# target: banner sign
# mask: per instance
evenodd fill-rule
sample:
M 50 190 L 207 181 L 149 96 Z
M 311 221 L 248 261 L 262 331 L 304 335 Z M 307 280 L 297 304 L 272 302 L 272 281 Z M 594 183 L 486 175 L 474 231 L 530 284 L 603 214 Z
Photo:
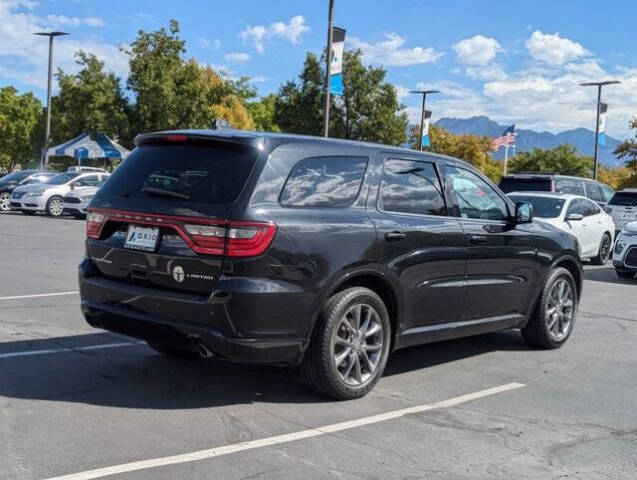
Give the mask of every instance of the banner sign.
M 606 117 L 608 106 L 608 104 L 600 103 L 599 127 L 599 132 L 598 141 L 599 145 L 604 146 L 606 145 L 605 138 Z
M 421 143 L 423 147 L 430 147 L 429 132 L 430 121 L 432 114 L 432 112 L 428 110 L 425 110 L 423 128 L 422 140 Z
M 332 27 L 332 59 L 330 65 L 330 93 L 333 95 L 343 95 L 343 80 L 342 76 L 344 47 L 345 34 L 346 30 L 338 27 Z

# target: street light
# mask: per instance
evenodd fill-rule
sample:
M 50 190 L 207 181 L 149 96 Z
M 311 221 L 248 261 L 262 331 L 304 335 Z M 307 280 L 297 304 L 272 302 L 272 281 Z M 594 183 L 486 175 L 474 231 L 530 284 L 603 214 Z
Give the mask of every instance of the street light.
M 328 26 L 327 43 L 325 81 L 325 92 L 323 114 L 323 136 L 328 138 L 329 134 L 330 97 L 330 68 L 332 60 L 333 27 L 333 14 L 334 0 L 329 0 L 328 17 Z
M 422 94 L 422 105 L 421 120 L 420 131 L 419 146 L 419 150 L 423 151 L 422 140 L 424 129 L 425 109 L 426 99 L 426 95 L 436 93 L 442 93 L 437 90 L 417 90 L 415 91 L 411 91 L 408 93 L 417 94 Z
M 615 80 L 608 80 L 610 81 L 596 82 L 587 82 L 579 84 L 582 86 L 598 86 L 597 107 L 596 130 L 595 135 L 594 158 L 594 162 L 593 179 L 597 181 L 598 159 L 598 144 L 600 115 L 600 111 L 601 95 L 602 87 L 606 85 L 617 84 L 622 82 Z
M 53 41 L 54 37 L 65 35 L 68 35 L 68 33 L 57 31 L 51 32 L 38 32 L 33 34 L 36 35 L 49 37 L 49 53 L 48 70 L 47 103 L 47 110 L 45 128 L 44 155 L 41 157 L 40 168 L 44 168 L 48 167 L 48 155 L 50 131 L 51 103 L 52 68 L 53 64 Z

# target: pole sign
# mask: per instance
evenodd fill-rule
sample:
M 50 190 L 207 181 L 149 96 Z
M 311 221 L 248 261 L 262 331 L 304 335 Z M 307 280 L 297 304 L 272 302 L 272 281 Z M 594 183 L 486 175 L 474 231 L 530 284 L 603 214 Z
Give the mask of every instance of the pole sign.
M 342 76 L 344 47 L 345 34 L 346 30 L 338 27 L 332 27 L 332 59 L 330 65 L 330 93 L 333 95 L 343 96 L 343 80 Z
M 432 114 L 432 112 L 428 110 L 425 110 L 423 127 L 423 131 L 421 143 L 423 147 L 430 147 L 429 132 L 430 121 Z
M 599 126 L 598 144 L 602 146 L 606 145 L 605 137 L 606 117 L 608 106 L 608 104 L 600 103 Z

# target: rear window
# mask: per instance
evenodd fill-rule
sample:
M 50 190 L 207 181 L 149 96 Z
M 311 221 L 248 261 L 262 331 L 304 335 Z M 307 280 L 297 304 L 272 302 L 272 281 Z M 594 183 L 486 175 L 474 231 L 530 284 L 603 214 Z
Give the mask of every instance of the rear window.
M 547 178 L 511 178 L 503 177 L 499 183 L 499 187 L 503 192 L 508 193 L 518 191 L 551 191 L 551 180 Z
M 233 202 L 238 196 L 246 183 L 258 156 L 257 150 L 247 146 L 236 145 L 225 142 L 212 144 L 208 142 L 190 143 L 186 145 L 160 144 L 143 145 L 135 149 L 110 177 L 109 181 L 101 188 L 100 194 L 107 197 L 135 198 L 140 199 L 162 199 L 167 202 L 182 204 L 225 204 Z
M 582 181 L 567 179 L 561 179 L 555 181 L 555 192 L 573 194 L 585 196 L 584 185 Z
M 608 205 L 625 206 L 637 206 L 637 192 L 616 192 L 610 201 Z
M 358 195 L 368 160 L 366 157 L 329 156 L 331 157 L 313 157 L 302 160 L 294 166 L 283 188 L 280 198 L 280 203 L 285 206 L 306 207 L 343 207 L 352 204 Z
M 535 215 L 539 218 L 555 218 L 559 217 L 565 202 L 565 199 L 560 198 L 544 197 L 525 195 L 510 195 L 509 197 L 515 202 L 523 202 L 533 204 Z

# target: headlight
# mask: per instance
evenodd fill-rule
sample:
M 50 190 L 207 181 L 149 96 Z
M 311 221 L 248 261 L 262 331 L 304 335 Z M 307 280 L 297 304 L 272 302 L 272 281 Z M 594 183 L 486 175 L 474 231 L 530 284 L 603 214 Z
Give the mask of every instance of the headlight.
M 86 195 L 81 197 L 83 201 L 90 201 L 93 197 L 95 195 Z
M 46 190 L 39 190 L 41 191 L 36 191 L 27 193 L 26 197 L 35 197 L 44 195 L 44 194 Z
M 619 240 L 616 243 L 614 251 L 614 253 L 618 255 L 622 253 L 626 245 L 625 241 Z

